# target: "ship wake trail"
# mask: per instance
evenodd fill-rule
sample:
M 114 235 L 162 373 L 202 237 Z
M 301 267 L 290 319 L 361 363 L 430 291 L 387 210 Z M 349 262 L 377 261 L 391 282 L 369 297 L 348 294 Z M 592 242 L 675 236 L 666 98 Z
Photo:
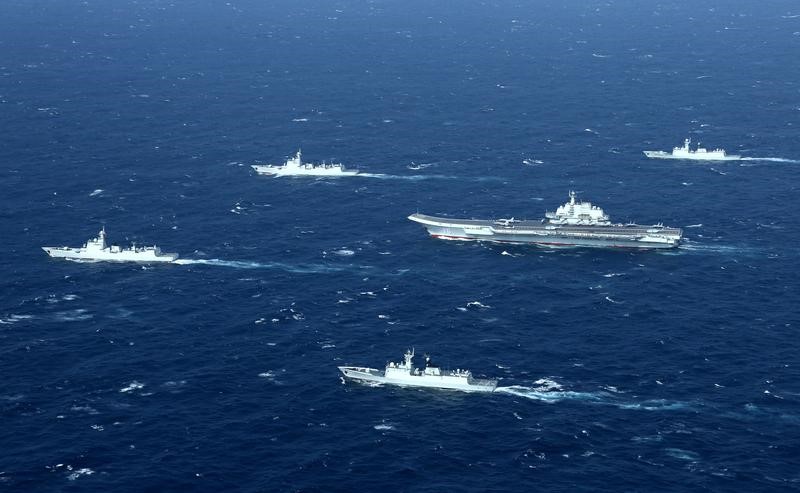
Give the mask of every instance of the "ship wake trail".
M 786 158 L 770 157 L 742 157 L 739 161 L 759 161 L 774 162 L 796 164 L 800 164 L 800 160 Z
M 690 410 L 693 406 L 689 403 L 678 401 L 672 401 L 664 399 L 652 399 L 640 401 L 631 401 L 625 400 L 609 392 L 602 391 L 592 392 L 583 392 L 563 390 L 547 390 L 539 387 L 510 386 L 496 388 L 495 393 L 503 393 L 551 404 L 567 401 L 576 401 L 599 405 L 615 406 L 619 409 L 653 411 L 669 411 Z
M 346 271 L 345 267 L 320 264 L 294 265 L 277 262 L 262 262 L 214 259 L 178 259 L 172 262 L 179 265 L 204 265 L 224 267 L 240 269 L 268 269 L 281 270 L 294 273 L 301 273 L 316 274 Z
M 363 177 L 390 180 L 404 180 L 411 181 L 434 180 L 459 180 L 464 181 L 487 182 L 495 181 L 496 182 L 501 182 L 504 180 L 499 177 L 467 177 L 452 175 L 397 175 L 374 173 L 359 173 L 356 177 Z
M 516 396 L 549 403 L 555 403 L 566 400 L 574 400 L 594 402 L 602 402 L 605 393 L 595 392 L 582 392 L 558 390 L 544 390 L 532 387 L 518 386 L 509 386 L 507 387 L 499 387 L 495 389 L 495 393 L 504 393 Z
M 753 248 L 730 245 L 708 244 L 688 243 L 688 242 L 681 245 L 678 249 L 679 251 L 686 252 L 706 254 L 751 254 L 756 252 Z

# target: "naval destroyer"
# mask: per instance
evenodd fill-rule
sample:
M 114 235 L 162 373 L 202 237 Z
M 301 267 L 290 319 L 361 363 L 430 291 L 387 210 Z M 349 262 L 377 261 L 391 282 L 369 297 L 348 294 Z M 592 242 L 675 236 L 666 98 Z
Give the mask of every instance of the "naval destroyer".
M 740 155 L 728 155 L 725 150 L 719 148 L 712 150 L 708 150 L 699 146 L 695 151 L 690 149 L 691 139 L 686 138 L 682 147 L 674 147 L 671 153 L 663 151 L 643 151 L 648 158 L 661 159 L 701 160 L 702 161 L 716 161 L 737 160 L 742 159 Z
M 413 364 L 414 349 L 405 351 L 403 363 L 388 362 L 384 370 L 363 367 L 347 366 L 338 367 L 344 376 L 355 381 L 376 384 L 387 384 L 411 387 L 422 387 L 455 390 L 469 392 L 493 392 L 497 386 L 497 379 L 475 379 L 470 371 L 465 369 L 443 370 L 431 362 L 429 357 L 426 357 L 426 368 L 415 368 Z
M 141 247 L 134 245 L 129 248 L 122 248 L 116 245 L 107 246 L 105 228 L 103 227 L 96 238 L 90 239 L 81 247 L 41 247 L 51 257 L 75 260 L 98 261 L 137 262 L 149 263 L 156 262 L 172 262 L 180 256 L 176 253 L 163 253 L 157 246 Z
M 518 220 L 513 218 L 492 220 L 478 219 L 456 219 L 432 216 L 418 213 L 412 215 L 407 218 L 425 226 L 431 236 L 442 239 L 483 241 L 503 243 L 532 244 L 551 247 L 585 247 L 649 249 L 666 249 L 678 247 L 682 237 L 682 229 L 667 227 L 660 224 L 645 226 L 634 224 L 614 224 L 600 207 L 594 205 L 590 202 L 577 201 L 575 192 L 570 192 L 568 202 L 561 206 L 554 212 L 547 212 L 542 220 Z
M 324 163 L 320 164 L 304 163 L 302 159 L 301 151 L 299 149 L 295 156 L 290 158 L 282 165 L 253 165 L 251 166 L 257 173 L 262 174 L 276 176 L 302 176 L 333 177 L 354 176 L 360 173 L 356 170 L 352 170 L 346 169 L 341 163 Z

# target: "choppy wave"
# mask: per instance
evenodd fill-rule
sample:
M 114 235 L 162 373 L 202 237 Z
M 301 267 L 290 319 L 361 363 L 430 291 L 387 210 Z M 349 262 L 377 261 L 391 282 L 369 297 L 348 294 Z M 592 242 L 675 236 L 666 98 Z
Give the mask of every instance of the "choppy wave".
M 93 316 L 90 312 L 89 314 L 87 309 L 83 308 L 79 309 L 57 312 L 55 315 L 55 320 L 62 322 L 72 322 L 83 321 L 88 320 L 93 318 Z
M 10 325 L 21 321 L 28 320 L 34 318 L 34 315 L 18 314 L 11 314 L 4 318 L 0 318 L 0 324 Z
M 119 390 L 119 392 L 124 393 L 128 393 L 132 391 L 142 389 L 144 386 L 144 384 L 134 380 L 135 381 L 133 381 L 129 383 Z

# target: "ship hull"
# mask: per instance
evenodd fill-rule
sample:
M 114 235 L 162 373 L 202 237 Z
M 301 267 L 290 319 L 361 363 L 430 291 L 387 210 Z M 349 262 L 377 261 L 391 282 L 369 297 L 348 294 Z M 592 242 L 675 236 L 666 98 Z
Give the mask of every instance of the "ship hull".
M 286 169 L 282 167 L 263 165 L 252 165 L 251 167 L 259 174 L 279 177 L 286 176 L 299 176 L 322 177 L 338 177 L 355 176 L 360 172 L 335 169 L 318 168 Z
M 424 225 L 431 236 L 441 239 L 516 244 L 528 244 L 545 247 L 558 248 L 580 247 L 595 248 L 666 249 L 676 248 L 680 242 L 682 230 L 674 228 L 661 228 L 656 231 L 644 226 L 556 226 L 534 221 L 519 221 L 504 225 L 495 221 L 483 220 L 470 220 L 441 218 L 419 214 L 412 214 L 409 219 Z
M 676 155 L 662 151 L 643 151 L 648 158 L 657 159 L 687 160 L 702 161 L 733 161 L 740 160 L 742 156 L 736 155 L 690 154 L 689 155 L 681 154 Z
M 116 262 L 132 262 L 147 263 L 172 262 L 180 257 L 177 253 L 163 253 L 156 255 L 151 252 L 144 252 L 140 254 L 131 254 L 104 252 L 94 252 L 90 253 L 84 252 L 79 249 L 58 247 L 41 247 L 50 257 L 72 260 Z
M 383 371 L 371 368 L 351 367 L 339 367 L 339 369 L 346 378 L 356 381 L 370 384 L 383 385 L 392 385 L 406 387 L 411 387 L 453 390 L 465 392 L 492 392 L 496 389 L 497 382 L 493 380 L 475 380 L 471 383 L 453 382 L 447 380 L 453 377 L 443 376 L 421 375 L 409 375 L 398 378 L 386 377 Z

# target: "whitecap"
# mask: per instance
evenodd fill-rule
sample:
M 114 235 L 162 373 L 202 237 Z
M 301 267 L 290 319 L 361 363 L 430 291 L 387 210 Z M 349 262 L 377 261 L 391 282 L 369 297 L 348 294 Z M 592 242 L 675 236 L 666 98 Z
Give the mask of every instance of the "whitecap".
M 482 304 L 480 301 L 471 301 L 466 304 L 467 307 L 478 308 L 486 309 L 491 308 L 491 306 Z
M 335 250 L 333 253 L 340 256 L 351 256 L 355 254 L 354 250 L 344 248 L 343 249 Z
M 97 410 L 92 407 L 87 405 L 83 406 L 73 405 L 70 409 L 71 411 L 78 412 L 84 412 L 88 414 L 93 415 L 100 414 Z
M 131 392 L 131 391 L 140 389 L 144 387 L 144 384 L 134 380 L 119 390 L 119 392 L 124 393 Z
M 65 322 L 82 321 L 92 319 L 94 315 L 87 313 L 87 309 L 76 309 L 74 310 L 58 312 L 54 315 L 57 321 Z
M 373 427 L 375 430 L 384 431 L 396 429 L 393 425 L 385 423 L 381 423 L 381 424 L 374 425 Z
M 82 468 L 76 470 L 67 476 L 67 479 L 73 481 L 77 479 L 82 476 L 86 476 L 91 475 L 95 473 L 96 472 L 89 468 Z
M 555 381 L 551 379 L 547 378 L 541 378 L 533 382 L 536 386 L 533 390 L 545 392 L 553 391 L 558 390 L 558 391 L 563 390 L 562 385 Z
M 699 455 L 695 452 L 688 450 L 676 448 L 666 448 L 665 451 L 666 454 L 671 457 L 683 460 L 694 461 L 699 461 Z
M 166 388 L 175 389 L 181 387 L 182 387 L 186 384 L 186 380 L 182 380 L 178 381 L 168 381 L 162 384 L 162 386 Z
M 649 436 L 635 436 L 630 440 L 638 443 L 649 442 L 660 442 L 664 439 L 662 435 L 653 435 Z
M 12 314 L 4 319 L 0 318 L 0 324 L 6 324 L 8 325 L 16 323 L 20 321 L 26 320 L 34 318 L 34 315 L 26 315 Z

